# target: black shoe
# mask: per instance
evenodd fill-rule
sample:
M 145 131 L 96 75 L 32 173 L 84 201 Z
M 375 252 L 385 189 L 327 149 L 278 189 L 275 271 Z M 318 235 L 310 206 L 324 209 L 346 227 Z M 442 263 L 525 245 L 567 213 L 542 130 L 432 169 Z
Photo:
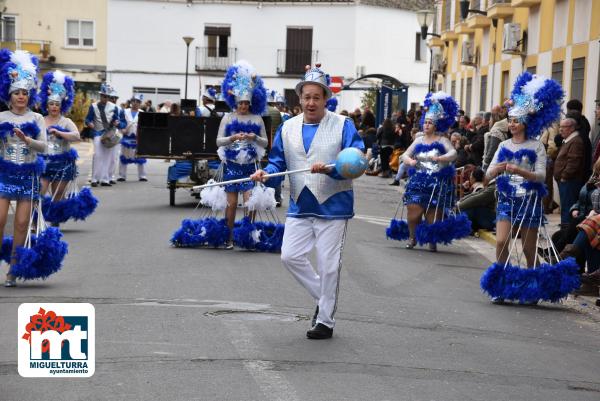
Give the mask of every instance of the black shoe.
M 311 327 L 314 327 L 316 324 L 317 319 L 319 310 L 319 306 L 317 305 L 316 309 L 311 322 Z
M 307 331 L 306 336 L 307 334 L 307 338 L 312 339 L 328 339 L 332 337 L 333 333 L 333 329 L 328 327 L 321 323 L 317 323 L 314 327 Z
M 388 185 L 392 186 L 399 186 L 399 181 L 395 180 L 393 182 Z
M 280 201 L 276 201 L 276 207 L 281 207 L 282 206 L 282 202 Z
M 118 183 L 114 180 L 110 180 L 109 182 L 111 185 L 115 185 Z
M 146 178 L 139 178 L 139 181 L 143 182 L 147 182 L 149 180 Z
M 112 186 L 111 184 L 106 182 L 103 182 L 99 185 L 107 187 L 111 187 Z
M 120 182 L 124 182 L 127 180 L 124 178 L 118 178 L 117 181 Z
M 92 182 L 91 185 L 93 187 L 97 187 L 98 185 L 98 183 L 96 182 Z

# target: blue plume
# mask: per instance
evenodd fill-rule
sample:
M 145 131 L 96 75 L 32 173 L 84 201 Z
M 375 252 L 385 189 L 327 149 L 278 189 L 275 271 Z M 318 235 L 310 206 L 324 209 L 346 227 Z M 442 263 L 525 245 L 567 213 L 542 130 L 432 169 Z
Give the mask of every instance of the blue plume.
M 568 258 L 553 265 L 545 263 L 533 269 L 525 269 L 509 264 L 505 267 L 497 262 L 493 264 L 485 271 L 480 280 L 481 289 L 491 297 L 498 297 L 523 303 L 542 300 L 552 302 L 558 302 L 580 286 L 579 273 L 579 267 L 574 258 Z
M 193 247 L 204 246 L 217 247 L 225 245 L 229 238 L 230 231 L 225 219 L 218 219 L 212 217 L 196 220 L 186 219 L 182 221 L 182 225 L 173 235 L 171 239 L 172 245 L 176 247 Z
M 247 133 L 253 133 L 260 137 L 261 131 L 261 125 L 251 122 L 241 122 L 235 119 L 226 125 L 225 130 L 225 136 L 229 136 L 234 133 L 244 132 Z
M 62 234 L 57 228 L 49 227 L 38 236 L 32 238 L 32 244 L 31 248 L 18 247 L 16 251 L 16 263 L 11 266 L 10 272 L 15 276 L 24 280 L 39 279 L 44 279 L 61 269 L 63 260 L 68 251 L 68 247 L 67 243 L 61 240 Z
M 338 104 L 338 99 L 335 97 L 331 97 L 331 98 L 327 100 L 326 106 L 327 110 L 332 111 L 330 112 L 335 112 L 337 108 Z
M 267 94 L 262 78 L 257 75 L 254 80 L 254 86 L 252 95 L 252 99 L 250 107 L 250 113 L 257 115 L 262 115 L 265 113 L 267 105 Z
M 19 127 L 24 134 L 32 138 L 33 139 L 37 139 L 40 133 L 40 129 L 38 125 L 34 122 L 33 121 L 29 122 L 26 122 L 20 125 Z
M 437 100 L 444 110 L 444 117 L 435 122 L 436 130 L 443 133 L 445 132 L 454 125 L 456 116 L 458 115 L 459 105 L 452 96 L 448 95 Z M 424 105 L 425 110 L 429 109 L 435 101 L 434 96 L 440 93 L 439 92 L 435 94 L 429 92 L 425 98 Z M 424 122 L 426 113 L 422 113 L 420 124 L 422 128 Z
M 550 126 L 559 119 L 561 111 L 561 103 L 564 96 L 564 92 L 560 84 L 551 79 L 545 79 L 544 84 L 533 96 L 537 104 L 541 106 L 539 110 L 527 117 L 526 128 L 526 135 L 528 138 L 535 139 L 541 135 L 542 131 Z M 517 78 L 511 95 L 511 99 L 523 94 L 523 87 L 535 77 L 528 72 L 524 72 Z
M 10 88 L 12 81 L 9 74 L 9 70 L 15 69 L 17 67 L 16 64 L 10 61 L 10 56 L 8 56 L 8 60 L 4 63 L 0 69 L 0 99 L 8 105 L 10 101 Z M 1 49 L 4 51 L 5 49 Z
M 70 76 L 65 76 L 64 86 L 66 91 L 66 97 L 62 100 L 61 105 L 61 114 L 67 114 L 70 110 L 74 102 L 74 81 Z
M 126 164 L 144 164 L 148 161 L 146 159 L 142 158 L 128 158 L 122 155 L 121 154 L 120 159 L 121 163 Z
M 408 239 L 410 236 L 408 225 L 406 220 L 391 219 L 389 227 L 386 228 L 386 237 L 389 239 L 398 240 L 400 241 Z
M 232 110 L 236 110 L 237 106 L 233 92 L 234 77 L 238 69 L 236 65 L 231 65 L 227 70 L 224 79 L 222 83 L 222 91 L 223 97 L 225 101 Z

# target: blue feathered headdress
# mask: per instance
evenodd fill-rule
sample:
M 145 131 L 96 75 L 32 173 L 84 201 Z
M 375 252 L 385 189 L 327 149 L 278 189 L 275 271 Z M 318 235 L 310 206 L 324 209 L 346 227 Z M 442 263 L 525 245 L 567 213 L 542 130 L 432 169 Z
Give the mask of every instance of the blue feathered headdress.
M 47 106 L 48 101 L 57 101 L 61 103 L 61 114 L 67 114 L 73 104 L 74 98 L 74 80 L 60 71 L 47 72 L 43 77 L 39 95 L 40 99 L 41 107 L 43 113 L 48 113 Z
M 516 80 L 511 96 L 510 102 L 509 117 L 516 118 L 522 123 L 526 125 L 526 134 L 527 138 L 535 139 L 539 137 L 543 130 L 559 119 L 561 110 L 561 103 L 564 96 L 564 92 L 561 86 L 554 80 L 524 72 Z
M 326 105 L 327 110 L 334 112 L 336 111 L 338 105 L 338 101 L 336 97 L 331 97 L 331 98 L 327 100 Z
M 423 126 L 425 119 L 430 119 L 434 122 L 437 131 L 444 133 L 455 123 L 455 119 L 458 114 L 459 106 L 453 97 L 444 92 L 440 91 L 435 93 L 428 93 L 424 102 L 424 107 L 426 111 L 421 118 L 421 126 Z
M 222 85 L 222 92 L 225 100 L 230 107 L 235 110 L 239 101 L 250 101 L 250 113 L 257 115 L 261 115 L 266 111 L 267 98 L 267 94 L 261 77 L 257 75 L 253 67 L 247 61 L 240 61 L 229 67 L 225 75 Z
M 10 100 L 10 94 L 19 89 L 27 90 L 29 94 L 28 106 L 31 108 L 37 103 L 37 95 L 36 91 L 37 85 L 37 75 L 39 66 L 39 62 L 37 58 L 26 51 L 18 50 L 13 52 L 5 48 L 0 50 L 0 99 L 8 104 Z

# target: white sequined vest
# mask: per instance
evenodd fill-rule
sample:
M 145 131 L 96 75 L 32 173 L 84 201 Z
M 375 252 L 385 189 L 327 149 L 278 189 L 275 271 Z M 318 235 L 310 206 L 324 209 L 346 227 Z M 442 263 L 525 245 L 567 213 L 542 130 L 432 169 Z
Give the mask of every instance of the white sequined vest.
M 282 137 L 285 159 L 288 170 L 293 170 L 311 167 L 316 162 L 328 163 L 334 161 L 341 150 L 345 117 L 326 111 L 325 117 L 321 121 L 309 149 L 308 153 L 305 152 L 302 134 L 303 122 L 303 113 L 286 121 L 282 128 Z M 352 189 L 352 180 L 336 180 L 324 174 L 312 174 L 308 172 L 289 175 L 290 183 L 290 196 L 296 203 L 302 190 L 305 186 L 310 190 L 317 200 L 321 204 L 335 194 Z

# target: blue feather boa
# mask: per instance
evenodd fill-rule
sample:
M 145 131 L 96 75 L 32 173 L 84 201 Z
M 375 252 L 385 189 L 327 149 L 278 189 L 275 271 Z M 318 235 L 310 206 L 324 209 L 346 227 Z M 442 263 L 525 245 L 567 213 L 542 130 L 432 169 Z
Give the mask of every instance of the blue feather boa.
M 20 124 L 14 124 L 10 122 L 4 122 L 0 124 L 0 139 L 6 138 L 8 136 L 15 136 L 14 128 L 18 128 L 27 136 L 33 139 L 37 139 L 40 133 L 40 128 L 35 122 L 31 121 Z
M 97 198 L 92 193 L 90 188 L 83 188 L 79 193 L 74 196 L 69 197 L 65 199 L 53 202 L 49 196 L 45 196 L 43 199 L 42 209 L 45 220 L 54 223 L 63 223 L 71 219 L 76 220 L 84 220 L 94 212 L 99 202 Z
M 444 117 L 440 119 L 435 122 L 436 130 L 443 133 L 447 131 L 451 127 L 454 125 L 456 116 L 458 115 L 459 107 L 455 99 L 450 96 L 443 98 L 438 100 L 438 101 L 444 110 Z M 429 92 L 426 97 L 424 103 L 424 107 L 426 111 L 433 103 L 434 99 L 432 98 L 433 94 Z M 422 128 L 425 120 L 426 112 L 423 112 L 421 117 L 420 124 Z
M 225 127 L 225 136 L 229 136 L 236 133 L 253 133 L 260 137 L 261 129 L 261 125 L 251 122 L 241 122 L 235 119 L 229 123 Z
M 445 148 L 442 143 L 436 141 L 430 144 L 428 144 L 420 143 L 416 145 L 414 149 L 413 154 L 425 153 L 429 152 L 433 150 L 437 150 L 441 154 L 439 155 L 443 155 L 447 152 Z
M 241 248 L 251 250 L 256 250 L 264 252 L 272 252 L 274 253 L 281 252 L 284 230 L 284 225 L 268 222 L 252 222 L 249 217 L 244 217 L 241 221 L 237 222 L 233 231 L 233 238 L 236 245 Z M 252 236 L 253 231 L 260 231 L 257 243 Z
M 121 163 L 126 164 L 144 164 L 148 161 L 146 159 L 142 158 L 128 158 L 122 155 L 121 154 L 120 159 Z
M 204 246 L 217 247 L 225 245 L 229 238 L 230 231 L 226 219 L 218 219 L 212 217 L 196 220 L 184 219 L 180 228 L 176 230 L 171 239 L 172 245 L 176 247 L 195 247 Z
M 510 264 L 505 267 L 497 262 L 491 265 L 483 274 L 480 281 L 481 290 L 491 297 L 498 297 L 523 303 L 542 300 L 552 302 L 558 302 L 580 286 L 579 267 L 574 258 L 570 257 L 553 265 L 543 264 L 534 269 L 524 269 Z
M 48 98 L 50 87 L 54 79 L 54 72 L 47 72 L 43 77 L 42 82 L 40 86 L 40 90 L 39 97 L 41 109 L 44 114 L 48 114 L 47 107 Z M 66 95 L 63 99 L 61 103 L 61 114 L 67 114 L 71 108 L 73 104 L 74 100 L 74 82 L 72 78 L 68 76 L 65 76 L 64 84 L 63 85 L 66 91 Z
M 415 233 L 416 242 L 422 245 L 430 243 L 441 244 L 449 244 L 454 240 L 464 238 L 470 235 L 472 231 L 471 222 L 466 215 L 466 214 L 462 213 L 455 216 L 450 216 L 440 221 L 431 224 L 424 222 L 417 225 Z
M 442 180 L 454 179 L 456 172 L 454 165 L 450 165 L 441 169 L 437 172 L 429 174 L 425 172 L 419 171 L 415 168 L 411 168 L 408 170 L 408 174 L 411 180 L 414 179 L 425 179 L 429 180 L 433 177 Z
M 76 150 L 72 148 L 68 151 L 63 153 L 52 155 L 44 155 L 43 158 L 48 161 L 57 162 L 75 162 L 78 158 L 78 154 Z
M 42 157 L 38 156 L 35 162 L 30 163 L 18 164 L 13 163 L 0 158 L 0 171 L 1 171 L 16 175 L 25 175 L 34 174 L 38 175 L 42 174 L 45 169 L 45 163 Z
M 32 248 L 17 247 L 16 252 L 16 263 L 10 267 L 10 273 L 15 276 L 24 280 L 40 279 L 44 279 L 61 269 L 63 260 L 68 251 L 68 247 L 67 243 L 61 240 L 62 234 L 57 228 L 51 227 L 45 230 L 37 236 L 32 237 Z
M 513 152 L 506 148 L 502 147 L 499 152 L 498 157 L 498 163 L 506 161 L 510 162 L 511 161 L 515 161 L 521 163 L 523 159 L 527 159 L 530 165 L 534 165 L 537 160 L 537 155 L 534 150 L 526 149 L 521 149 L 515 152 Z
M 551 79 L 546 79 L 543 87 L 538 90 L 533 96 L 537 104 L 542 105 L 541 109 L 527 117 L 525 133 L 528 138 L 535 139 L 539 137 L 544 129 L 547 128 L 560 118 L 562 100 L 564 97 L 564 91 L 559 83 Z M 533 75 L 528 72 L 524 72 L 516 79 L 511 95 L 511 99 L 523 94 L 523 88 L 527 83 L 533 79 Z
M 546 196 L 548 192 L 546 185 L 542 182 L 526 181 L 519 185 L 530 193 L 537 193 L 538 197 L 542 198 Z M 510 180 L 508 175 L 501 175 L 496 178 L 496 187 L 497 191 L 502 193 L 508 196 L 514 196 L 515 192 L 515 188 L 510 184 Z
M 386 230 L 386 237 L 389 239 L 398 240 L 400 241 L 408 239 L 410 236 L 408 225 L 406 220 L 402 220 L 392 219 L 389 226 Z

